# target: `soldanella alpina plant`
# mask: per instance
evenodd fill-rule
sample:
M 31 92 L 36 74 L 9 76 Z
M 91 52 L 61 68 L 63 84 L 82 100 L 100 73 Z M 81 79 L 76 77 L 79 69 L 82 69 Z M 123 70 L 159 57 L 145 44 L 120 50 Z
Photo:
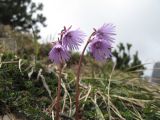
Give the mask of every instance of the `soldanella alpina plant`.
M 115 26 L 114 26 L 111 24 L 104 24 L 103 26 L 98 29 L 95 29 L 94 27 L 93 31 L 86 42 L 80 57 L 77 71 L 76 86 L 76 94 L 75 98 L 76 104 L 76 108 L 75 119 L 78 120 L 80 119 L 80 114 L 79 116 L 80 111 L 79 100 L 80 90 L 79 86 L 80 88 L 79 82 L 80 84 L 80 77 L 81 65 L 84 54 L 87 47 L 89 48 L 89 52 L 93 58 L 97 61 L 104 61 L 112 56 L 111 51 L 113 41 L 114 43 L 114 39 L 113 37 L 115 34 Z M 84 41 L 85 35 L 80 29 L 75 30 L 71 30 L 71 27 L 68 28 L 64 27 L 64 28 L 59 35 L 61 35 L 60 36 L 57 41 L 53 43 L 53 47 L 49 53 L 49 57 L 51 61 L 52 61 L 57 65 L 59 66 L 59 75 L 58 86 L 56 102 L 56 115 L 55 119 L 58 120 L 60 119 L 60 114 L 59 116 L 60 110 L 60 104 L 61 84 L 61 75 L 63 64 L 68 61 L 69 61 L 71 55 L 70 54 L 72 50 L 78 50 Z

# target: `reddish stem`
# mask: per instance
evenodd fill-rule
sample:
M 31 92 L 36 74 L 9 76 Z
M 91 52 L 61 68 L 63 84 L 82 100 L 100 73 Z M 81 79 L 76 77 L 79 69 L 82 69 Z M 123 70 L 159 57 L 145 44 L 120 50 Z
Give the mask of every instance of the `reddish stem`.
M 85 51 L 89 43 L 91 38 L 94 34 L 95 33 L 92 33 L 89 38 L 81 54 L 78 67 L 77 74 L 76 88 L 76 111 L 75 120 L 79 120 L 79 111 L 80 113 L 79 104 L 79 99 L 80 91 L 79 87 L 80 77 L 80 73 L 82 61 L 84 54 Z
M 55 116 L 56 119 L 54 120 L 60 120 L 60 113 L 59 115 L 61 107 L 60 108 L 60 103 L 61 89 L 61 75 L 62 69 L 62 65 L 60 65 L 59 73 L 58 78 L 59 76 L 58 81 L 58 88 L 57 95 L 56 108 L 56 118 Z

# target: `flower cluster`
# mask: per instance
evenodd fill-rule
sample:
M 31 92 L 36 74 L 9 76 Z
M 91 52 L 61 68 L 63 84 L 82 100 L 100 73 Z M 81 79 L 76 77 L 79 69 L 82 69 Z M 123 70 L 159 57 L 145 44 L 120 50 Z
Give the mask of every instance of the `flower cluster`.
M 104 24 L 102 27 L 97 30 L 95 28 L 95 32 L 93 37 L 91 41 L 90 42 L 89 51 L 94 58 L 98 61 L 104 61 L 106 59 L 111 57 L 112 56 L 111 51 L 112 46 L 112 42 L 114 42 L 114 38 L 111 36 L 115 35 L 115 26 L 114 26 L 111 24 Z
M 61 37 L 57 39 L 59 40 L 53 44 L 53 47 L 49 53 L 49 57 L 54 63 L 58 64 L 68 61 L 70 57 L 70 55 L 69 51 L 72 50 L 78 50 L 79 46 L 83 43 L 83 40 L 85 36 L 85 34 L 81 31 L 79 29 L 75 30 L 70 30 L 71 28 L 70 26 L 67 30 L 66 27 L 63 27 L 65 28 L 61 31 L 60 36 Z
M 60 37 L 56 43 L 54 43 L 53 47 L 49 53 L 49 58 L 54 62 L 57 64 L 59 64 L 68 61 L 70 57 L 70 52 L 68 51 L 74 50 L 78 50 L 80 45 L 83 43 L 83 40 L 85 36 L 85 34 L 81 31 L 79 29 L 75 30 L 71 30 L 71 28 L 70 26 L 67 30 L 65 26 L 61 33 L 60 32 Z M 89 51 L 94 58 L 98 61 L 103 61 L 106 59 L 111 57 L 112 56 L 111 51 L 113 41 L 114 43 L 114 39 L 113 37 L 115 34 L 115 26 L 114 26 L 111 24 L 104 24 L 103 26 L 96 30 L 95 28 L 94 31 L 89 40 Z

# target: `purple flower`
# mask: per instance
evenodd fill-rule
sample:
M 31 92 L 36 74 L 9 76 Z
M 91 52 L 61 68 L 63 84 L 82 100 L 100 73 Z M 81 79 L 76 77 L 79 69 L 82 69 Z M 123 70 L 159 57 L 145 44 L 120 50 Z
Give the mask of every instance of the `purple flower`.
M 57 64 L 59 64 L 69 60 L 70 56 L 70 55 L 66 49 L 59 43 L 56 43 L 49 53 L 49 57 L 51 60 Z
M 115 26 L 114 26 L 111 24 L 104 24 L 104 25 L 97 30 L 96 29 L 96 34 L 95 34 L 97 38 L 110 41 L 113 41 L 115 39 L 111 36 L 115 35 L 114 31 L 115 33 Z
M 80 43 L 83 43 L 83 40 L 85 36 L 85 34 L 83 32 L 78 29 L 77 30 L 71 31 L 67 30 L 65 34 L 63 36 L 62 41 L 62 45 L 66 48 L 72 49 L 70 50 L 77 49 L 78 51 L 78 47 L 82 44 Z
M 108 45 L 108 42 L 104 40 L 95 38 L 91 41 L 90 45 L 89 50 L 93 57 L 98 61 L 104 61 L 106 59 L 111 57 L 112 56 L 111 51 L 111 47 L 109 43 Z

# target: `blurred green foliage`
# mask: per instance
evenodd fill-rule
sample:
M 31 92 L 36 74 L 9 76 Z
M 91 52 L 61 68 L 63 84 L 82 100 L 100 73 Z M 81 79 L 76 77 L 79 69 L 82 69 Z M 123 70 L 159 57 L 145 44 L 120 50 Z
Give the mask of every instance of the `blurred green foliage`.
M 34 29 L 35 32 L 38 33 L 40 32 L 39 25 L 47 26 L 45 25 L 45 21 L 46 19 L 41 12 L 43 9 L 43 4 L 41 3 L 37 4 L 31 0 L 1 0 L 0 3 L 0 12 L 1 10 L 0 19 L 0 24 L 6 25 L 10 25 L 14 30 L 19 30 L 24 32 L 25 31 L 31 31 L 29 30 Z
M 132 47 L 132 44 L 127 43 L 125 46 L 123 43 L 119 43 L 117 46 L 117 50 L 116 48 L 113 52 L 114 57 L 116 57 L 116 63 L 117 61 L 116 69 L 123 70 L 128 70 L 133 71 L 142 69 L 140 70 L 144 70 L 145 68 L 140 59 L 139 60 L 138 51 L 136 51 L 132 56 L 130 52 Z
M 49 70 L 39 61 L 37 61 L 36 66 L 31 60 L 24 59 L 19 63 L 20 58 L 14 54 L 5 52 L 1 57 L 0 78 L 0 114 L 13 113 L 17 115 L 20 115 L 29 120 L 51 120 L 51 114 L 46 111 L 52 103 L 52 100 L 44 86 L 42 81 L 38 76 L 40 69 L 43 69 L 42 74 L 44 77 L 46 82 L 50 89 L 52 98 L 55 99 L 56 94 L 57 82 L 56 72 L 46 72 Z M 111 115 L 113 119 L 119 119 L 136 120 L 142 118 L 146 120 L 160 120 L 160 101 L 159 86 L 153 85 L 145 81 L 142 81 L 138 74 L 130 72 L 131 71 L 124 72 L 117 70 L 115 70 L 112 75 L 111 81 L 110 92 L 110 101 Z M 86 63 L 83 63 L 82 75 L 81 86 L 81 104 L 81 111 L 82 119 L 97 120 L 103 119 L 107 120 L 109 116 L 108 111 L 108 81 L 110 77 L 113 65 L 113 62 L 109 61 L 103 63 L 99 63 L 95 61 L 91 61 L 87 59 Z M 74 69 L 67 67 L 64 71 L 63 75 L 68 77 L 63 77 L 62 92 L 61 97 L 63 98 L 61 104 L 64 108 L 63 114 L 64 114 L 72 118 L 74 117 L 75 104 L 75 78 Z M 94 75 L 91 75 L 91 71 L 93 71 Z M 63 119 L 66 120 L 65 116 Z
M 43 69 L 42 65 L 37 63 L 36 67 L 33 67 L 35 66 L 31 64 L 31 62 L 23 60 L 21 67 L 18 65 L 19 59 L 14 54 L 10 53 L 4 53 L 1 59 L 3 62 L 0 69 L 0 102 L 3 106 L 4 107 L 0 107 L 0 114 L 4 114 L 12 112 L 13 113 L 20 114 L 31 120 L 38 120 L 42 118 L 46 120 L 50 120 L 49 116 L 43 112 L 43 108 L 44 109 L 50 105 L 52 101 L 44 87 L 42 82 L 41 79 L 37 79 L 38 74 L 40 69 Z M 56 91 L 56 88 L 51 86 L 56 86 L 57 84 L 56 77 L 54 73 L 53 72 L 51 73 L 43 72 L 43 74 L 47 83 L 48 84 L 50 89 L 53 93 L 52 92 L 52 96 L 56 96 L 55 95 L 54 91 Z M 28 74 L 31 72 L 32 71 L 31 77 L 29 78 Z M 10 61 L 9 62 L 9 63 L 6 62 Z

